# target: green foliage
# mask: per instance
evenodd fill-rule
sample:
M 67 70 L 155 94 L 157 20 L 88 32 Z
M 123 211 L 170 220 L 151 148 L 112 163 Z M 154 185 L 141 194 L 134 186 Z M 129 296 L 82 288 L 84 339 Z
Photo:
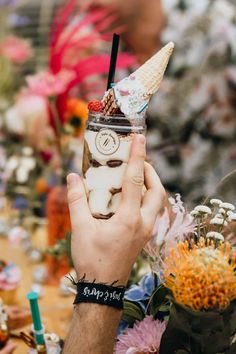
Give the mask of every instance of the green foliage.
M 233 301 L 226 310 L 218 311 L 195 311 L 175 303 L 172 298 L 172 304 L 170 312 L 170 316 L 167 328 L 162 338 L 160 350 L 160 354 L 190 353 L 199 354 L 211 354 L 222 353 L 226 354 L 235 353 L 235 343 L 231 344 L 232 337 L 236 332 L 236 301 Z
M 169 313 L 170 303 L 169 299 L 168 298 L 169 290 L 162 284 L 160 284 L 153 292 L 153 293 L 148 304 L 147 311 L 148 314 L 152 315 L 155 319 L 159 317 L 160 313 L 167 314 Z
M 51 247 L 48 248 L 44 251 L 47 253 L 58 259 L 64 256 L 66 256 L 68 260 L 69 266 L 72 267 L 73 265 L 71 253 L 71 234 L 69 231 L 67 234 L 66 232 L 65 238 L 57 241 L 57 243 Z
M 132 327 L 136 321 L 141 321 L 144 319 L 145 315 L 145 314 L 140 305 L 137 303 L 131 301 L 125 300 L 124 303 L 124 307 L 123 318 L 122 318 L 125 322 L 129 324 L 130 327 Z

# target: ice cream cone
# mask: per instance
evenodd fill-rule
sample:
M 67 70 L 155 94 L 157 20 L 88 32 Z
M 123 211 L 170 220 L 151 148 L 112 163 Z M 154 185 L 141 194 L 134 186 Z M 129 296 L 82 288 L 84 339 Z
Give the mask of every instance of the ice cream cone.
M 147 61 L 131 75 L 135 75 L 136 79 L 140 81 L 145 86 L 148 95 L 154 94 L 158 89 L 161 83 L 165 71 L 174 48 L 174 42 L 170 42 L 165 46 Z
M 102 100 L 103 106 L 103 113 L 112 115 L 120 111 L 128 117 L 136 116 L 137 115 L 144 116 L 148 106 L 149 101 L 152 95 L 158 90 L 162 80 L 171 55 L 174 47 L 174 42 L 170 42 L 165 46 L 129 76 L 120 81 L 111 89 L 106 92 Z

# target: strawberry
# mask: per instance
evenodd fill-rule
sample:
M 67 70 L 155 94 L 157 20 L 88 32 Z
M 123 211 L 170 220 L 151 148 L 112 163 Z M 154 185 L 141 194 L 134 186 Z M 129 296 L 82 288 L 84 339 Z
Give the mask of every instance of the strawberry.
M 96 112 L 102 112 L 102 103 L 98 100 L 94 100 L 90 102 L 89 101 L 88 107 L 89 111 Z

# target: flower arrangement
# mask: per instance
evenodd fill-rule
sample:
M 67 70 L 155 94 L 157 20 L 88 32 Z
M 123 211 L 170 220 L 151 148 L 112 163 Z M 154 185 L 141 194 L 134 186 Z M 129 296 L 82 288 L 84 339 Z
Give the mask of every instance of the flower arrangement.
M 207 195 L 213 195 L 218 194 L 221 198 L 234 202 L 233 196 L 235 181 L 235 173 L 225 181 L 224 185 L 218 185 L 220 180 L 236 168 L 235 153 L 235 134 L 236 130 L 235 115 L 235 43 L 233 39 L 236 31 L 234 20 L 236 12 L 235 4 L 229 0 L 198 0 L 171 0 L 163 2 L 166 12 L 167 25 L 162 33 L 162 40 L 165 44 L 170 40 L 175 41 L 175 49 L 168 70 L 158 94 L 158 98 L 153 100 L 149 112 L 151 121 L 149 132 L 149 155 L 155 165 L 166 188 L 171 192 L 179 191 L 188 203 L 198 204 Z
M 169 198 L 171 204 L 164 209 L 163 214 L 158 218 L 153 238 L 146 247 L 145 251 L 148 255 L 149 262 L 154 273 L 145 276 L 138 285 L 133 285 L 126 291 L 125 300 L 124 315 L 121 322 L 116 351 L 118 353 L 190 353 L 195 354 L 234 353 L 236 347 L 233 339 L 236 333 L 236 276 L 235 272 L 236 264 L 236 254 L 233 247 L 227 240 L 235 238 L 235 224 L 236 216 L 234 205 L 214 198 L 209 200 L 209 205 L 198 205 L 188 214 L 179 195 Z M 161 337 L 160 342 L 154 339 L 153 333 L 158 333 Z M 142 327 L 142 336 L 138 331 Z M 176 225 L 175 232 L 172 226 Z

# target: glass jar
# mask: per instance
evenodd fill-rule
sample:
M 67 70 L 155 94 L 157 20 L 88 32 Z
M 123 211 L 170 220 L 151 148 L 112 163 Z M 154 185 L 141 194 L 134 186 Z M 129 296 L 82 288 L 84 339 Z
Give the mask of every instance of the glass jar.
M 89 116 L 85 133 L 83 160 L 83 174 L 88 194 L 88 199 L 90 210 L 95 218 L 104 219 L 110 218 L 116 211 L 120 203 L 123 177 L 128 162 L 131 145 L 134 134 L 145 134 L 146 130 L 145 118 L 128 119 L 120 115 L 107 116 L 100 113 L 90 113 Z

